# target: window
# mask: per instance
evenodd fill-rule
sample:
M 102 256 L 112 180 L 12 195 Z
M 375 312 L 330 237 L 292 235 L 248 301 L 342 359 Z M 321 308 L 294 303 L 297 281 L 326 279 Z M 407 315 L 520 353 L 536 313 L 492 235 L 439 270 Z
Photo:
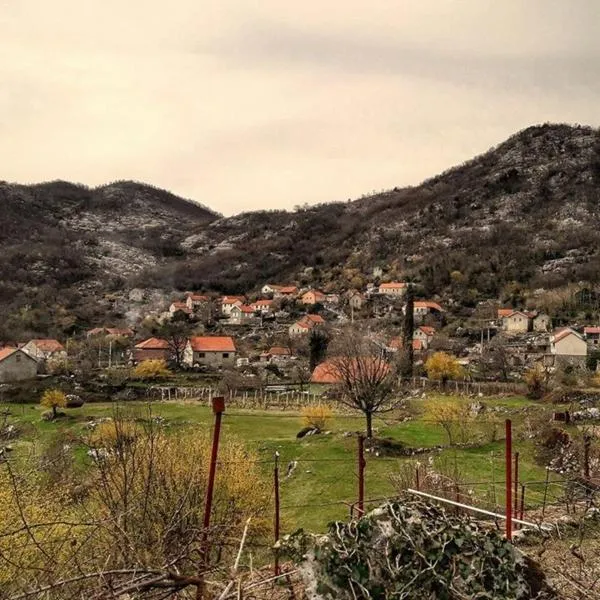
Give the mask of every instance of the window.
M 22 356 L 20 354 L 16 354 L 15 359 L 17 363 L 21 362 Z
M 201 353 L 198 353 L 199 358 L 205 358 L 205 353 L 203 352 L 199 352 Z
M 222 357 L 225 359 L 229 358 L 229 353 L 223 353 Z

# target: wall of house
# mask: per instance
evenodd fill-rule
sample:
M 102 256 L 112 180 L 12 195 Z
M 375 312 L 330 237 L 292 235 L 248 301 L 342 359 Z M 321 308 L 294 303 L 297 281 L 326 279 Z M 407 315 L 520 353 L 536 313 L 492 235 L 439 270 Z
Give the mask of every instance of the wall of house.
M 516 316 L 505 317 L 502 322 L 503 324 L 503 329 L 508 332 L 515 333 L 526 333 L 529 329 L 529 324 L 530 320 L 524 316 L 518 315 L 514 315 Z
M 193 352 L 193 364 L 206 365 L 215 368 L 220 367 L 235 366 L 236 352 L 207 352 L 203 353 L 199 352 Z
M 0 362 L 0 383 L 6 383 L 33 379 L 37 376 L 38 365 L 33 359 L 20 352 L 15 352 Z
M 546 316 L 541 316 L 533 319 L 533 330 L 539 332 L 548 331 L 550 323 L 550 318 Z
M 574 335 L 571 334 L 560 340 L 555 344 L 553 344 L 554 352 L 555 354 L 565 356 L 587 356 L 587 343 L 583 340 Z
M 168 349 L 133 349 L 133 357 L 136 362 L 141 362 L 147 360 L 169 360 L 170 353 Z

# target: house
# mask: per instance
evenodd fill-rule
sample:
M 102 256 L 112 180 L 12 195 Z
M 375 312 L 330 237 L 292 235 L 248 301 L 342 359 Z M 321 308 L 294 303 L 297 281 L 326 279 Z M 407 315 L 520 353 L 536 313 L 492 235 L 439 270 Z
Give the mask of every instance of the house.
M 565 358 L 569 358 L 581 359 L 587 357 L 588 348 L 587 344 L 582 335 L 569 327 L 565 327 L 554 331 L 550 338 L 550 350 L 551 354 Z
M 261 363 L 285 363 L 289 361 L 295 359 L 290 349 L 285 347 L 273 346 L 268 351 L 261 353 L 260 358 Z
M 325 323 L 324 319 L 320 315 L 308 314 L 298 321 L 290 326 L 288 331 L 290 336 L 294 336 L 303 335 L 309 333 L 312 329 Z
M 361 293 L 356 290 L 352 290 L 348 295 L 348 303 L 352 310 L 360 310 L 365 302 L 365 298 Z
M 135 362 L 141 362 L 147 360 L 163 360 L 168 361 L 171 356 L 171 352 L 169 344 L 166 340 L 157 338 L 149 338 L 135 345 L 133 352 L 133 358 Z
M 334 385 L 342 383 L 344 378 L 348 379 L 356 373 L 361 377 L 365 377 L 384 378 L 390 371 L 390 366 L 388 362 L 380 357 L 374 357 L 364 356 L 360 358 L 339 357 L 326 360 L 315 367 L 311 376 L 310 382 L 316 384 Z
M 8 383 L 33 379 L 37 376 L 38 364 L 37 360 L 20 349 L 8 347 L 0 349 L 0 383 Z
M 250 321 L 254 318 L 255 314 L 254 309 L 250 306 L 241 304 L 243 305 L 234 305 L 229 312 L 229 318 L 226 324 L 235 325 L 241 325 Z
M 438 303 L 431 301 L 414 301 L 413 314 L 416 317 L 421 317 L 426 315 L 430 313 L 439 313 L 444 312 L 442 308 Z
M 274 293 L 274 298 L 291 298 L 297 295 L 299 289 L 295 286 L 278 286 Z
M 207 304 L 210 300 L 208 296 L 204 295 L 197 294 L 192 292 L 187 292 L 186 297 L 185 304 L 190 311 L 193 311 Z
M 433 327 L 423 325 L 416 328 L 413 333 L 413 340 L 417 340 L 421 342 L 425 350 L 428 348 L 434 336 L 435 332 L 435 328 Z
M 340 301 L 340 297 L 339 294 L 334 293 L 330 293 L 325 295 L 325 303 L 332 305 L 338 305 Z
M 28 341 L 21 349 L 30 356 L 38 361 L 59 358 L 66 358 L 67 354 L 63 345 L 55 339 L 37 339 Z
M 533 321 L 535 314 L 529 312 L 514 310 L 504 315 L 501 319 L 503 331 L 510 333 L 525 333 L 531 330 Z
M 395 337 L 397 338 L 392 338 L 386 348 L 387 351 L 392 352 L 396 352 L 403 347 L 403 342 L 401 337 Z M 423 352 L 427 348 L 422 340 L 413 338 L 412 345 L 414 353 L 418 353 Z
M 264 296 L 272 296 L 282 287 L 277 285 L 271 284 L 265 284 L 261 289 L 261 294 Z
M 223 315 L 228 316 L 230 315 L 230 313 L 234 306 L 242 306 L 245 300 L 243 296 L 224 296 L 221 300 L 221 311 Z
M 406 292 L 407 288 L 407 282 L 390 282 L 380 284 L 378 290 L 379 294 L 396 297 L 403 297 Z
M 189 339 L 184 352 L 184 363 L 190 366 L 203 365 L 215 368 L 224 367 L 231 367 L 235 365 L 236 361 L 236 347 L 233 338 L 226 336 L 197 336 Z
M 254 312 L 259 313 L 264 315 L 272 313 L 273 300 L 267 299 L 262 299 L 254 302 L 250 304 L 250 306 Z
M 540 332 L 546 332 L 550 329 L 551 321 L 550 317 L 546 314 L 542 313 L 538 313 L 533 319 L 533 331 Z
M 322 292 L 318 290 L 309 290 L 302 295 L 301 299 L 301 303 L 305 305 L 313 305 L 319 303 L 323 304 L 326 300 L 326 295 Z
M 584 336 L 589 345 L 596 346 L 600 345 L 600 327 L 596 326 L 591 327 L 584 327 Z
M 169 312 L 171 316 L 174 316 L 177 312 L 181 312 L 190 315 L 193 311 L 188 307 L 186 302 L 172 302 L 169 308 Z

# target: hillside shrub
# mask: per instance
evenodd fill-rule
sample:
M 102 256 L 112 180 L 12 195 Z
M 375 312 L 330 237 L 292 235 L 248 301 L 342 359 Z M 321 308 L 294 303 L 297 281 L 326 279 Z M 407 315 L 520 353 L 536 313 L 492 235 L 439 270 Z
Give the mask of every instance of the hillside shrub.
M 301 412 L 303 425 L 306 427 L 312 427 L 321 431 L 325 430 L 328 424 L 333 419 L 333 413 L 330 407 L 322 404 L 303 408 Z
M 171 373 L 168 368 L 165 360 L 159 359 L 161 360 L 146 360 L 139 363 L 132 371 L 132 377 L 136 379 L 145 380 L 150 380 L 163 379 L 169 377 Z

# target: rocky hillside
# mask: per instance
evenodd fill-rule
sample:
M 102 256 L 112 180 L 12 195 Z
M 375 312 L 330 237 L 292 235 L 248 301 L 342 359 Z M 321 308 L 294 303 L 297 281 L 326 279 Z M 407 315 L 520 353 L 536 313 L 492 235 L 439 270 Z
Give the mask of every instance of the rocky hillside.
M 294 281 L 331 288 L 365 283 L 374 266 L 382 266 L 386 278 L 406 277 L 420 284 L 423 294 L 449 294 L 465 307 L 485 298 L 495 298 L 514 283 L 530 287 L 551 287 L 582 279 L 596 285 L 600 276 L 600 132 L 591 128 L 562 125 L 545 125 L 528 128 L 485 154 L 414 187 L 393 190 L 353 201 L 308 207 L 293 212 L 277 211 L 248 213 L 225 219 L 204 207 L 155 188 L 131 182 L 121 182 L 94 189 L 62 182 L 25 186 L 0 183 L 0 246 L 4 260 L 0 264 L 0 308 L 14 316 L 27 303 L 35 317 L 19 317 L 31 331 L 75 328 L 102 317 L 108 306 L 103 299 L 110 292 L 121 294 L 134 286 L 166 290 L 203 289 L 233 293 L 250 290 L 265 281 Z

